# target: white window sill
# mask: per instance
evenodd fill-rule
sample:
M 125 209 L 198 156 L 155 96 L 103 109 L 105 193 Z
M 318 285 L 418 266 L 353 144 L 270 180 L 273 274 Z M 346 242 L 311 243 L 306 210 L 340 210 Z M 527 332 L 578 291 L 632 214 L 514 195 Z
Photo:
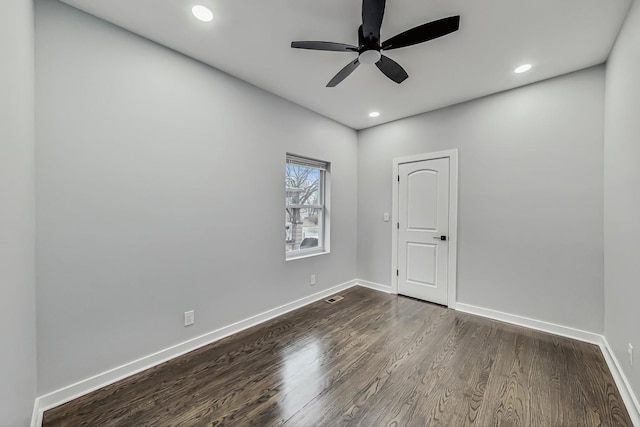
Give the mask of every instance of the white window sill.
M 323 255 L 328 254 L 331 252 L 327 250 L 319 250 L 321 251 L 316 251 L 300 253 L 295 253 L 290 255 L 286 254 L 286 261 L 290 261 L 295 260 L 307 258 Z

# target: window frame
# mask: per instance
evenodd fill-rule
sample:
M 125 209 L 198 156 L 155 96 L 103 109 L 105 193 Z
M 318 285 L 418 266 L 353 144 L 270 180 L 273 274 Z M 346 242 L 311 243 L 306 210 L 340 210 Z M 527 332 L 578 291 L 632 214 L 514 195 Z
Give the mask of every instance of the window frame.
M 286 153 L 285 168 L 285 212 L 287 208 L 310 209 L 316 209 L 318 212 L 318 246 L 310 248 L 287 250 L 288 241 L 285 239 L 285 258 L 287 261 L 329 253 L 329 229 L 330 217 L 329 213 L 330 163 L 308 157 L 290 153 Z M 288 190 L 286 176 L 286 168 L 288 164 L 294 164 L 319 170 L 318 188 L 319 196 L 319 203 L 315 204 L 308 204 L 294 205 L 288 203 Z

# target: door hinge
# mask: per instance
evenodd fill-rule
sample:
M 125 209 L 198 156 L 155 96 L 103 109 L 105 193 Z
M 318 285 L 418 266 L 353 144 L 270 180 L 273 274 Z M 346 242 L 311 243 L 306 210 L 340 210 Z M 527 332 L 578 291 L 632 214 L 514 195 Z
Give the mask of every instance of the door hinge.
M 399 276 L 399 270 L 396 270 L 397 276 Z
M 397 181 L 400 182 L 400 177 L 398 174 L 397 179 Z
M 397 224 L 397 229 L 401 228 L 399 226 L 399 221 Z

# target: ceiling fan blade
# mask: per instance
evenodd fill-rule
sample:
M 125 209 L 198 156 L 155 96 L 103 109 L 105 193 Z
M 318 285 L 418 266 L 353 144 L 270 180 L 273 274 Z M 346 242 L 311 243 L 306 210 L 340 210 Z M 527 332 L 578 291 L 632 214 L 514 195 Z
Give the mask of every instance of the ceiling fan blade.
M 382 55 L 380 60 L 376 64 L 379 70 L 383 73 L 390 79 L 399 84 L 408 78 L 408 75 L 404 69 L 398 63 L 386 56 Z
M 346 44 L 341 43 L 337 43 L 322 41 L 294 41 L 290 44 L 292 48 L 305 49 L 327 51 L 354 52 L 358 52 L 358 47 Z
M 459 30 L 460 16 L 458 15 L 430 22 L 411 29 L 397 35 L 385 41 L 380 47 L 384 50 L 390 50 L 410 46 L 438 38 Z
M 350 63 L 337 73 L 329 82 L 325 87 L 335 87 L 353 72 L 360 64 L 359 60 L 357 58 L 352 62 Z
M 379 41 L 380 37 L 380 30 L 384 14 L 385 4 L 385 0 L 363 0 L 362 9 L 362 31 L 365 39 Z

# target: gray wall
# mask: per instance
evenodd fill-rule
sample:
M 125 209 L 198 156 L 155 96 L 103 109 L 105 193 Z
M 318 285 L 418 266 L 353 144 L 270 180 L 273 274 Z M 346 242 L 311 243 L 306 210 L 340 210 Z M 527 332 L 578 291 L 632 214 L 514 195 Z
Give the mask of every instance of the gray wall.
M 640 241 L 640 80 L 637 75 L 640 64 L 640 5 L 637 0 L 633 5 L 607 65 L 606 91 L 605 146 L 605 313 L 605 335 L 636 395 L 640 398 L 640 310 L 638 306 L 640 299 L 640 252 L 638 245 Z M 633 343 L 635 350 L 635 367 L 630 365 L 627 353 L 627 343 Z
M 36 2 L 37 117 L 37 234 L 39 394 L 45 393 L 228 324 L 355 278 L 356 274 L 357 140 L 356 132 L 167 49 L 55 1 Z M 331 254 L 284 262 L 284 168 L 286 151 L 332 162 Z M 184 310 L 196 310 L 196 324 L 188 329 L 182 326 Z M 309 286 L 309 275 L 317 274 L 317 286 Z
M 382 222 L 383 212 L 391 212 L 392 158 L 455 148 L 459 149 L 458 301 L 465 303 L 599 333 L 603 331 L 603 144 L 604 67 L 590 69 L 488 97 L 365 130 L 359 133 L 358 194 L 358 278 L 389 285 L 391 281 L 391 223 Z
M 35 397 L 36 369 L 34 271 L 34 120 L 33 5 L 31 0 L 1 0 L 0 5 L 0 147 L 0 425 L 27 425 L 30 419 Z

